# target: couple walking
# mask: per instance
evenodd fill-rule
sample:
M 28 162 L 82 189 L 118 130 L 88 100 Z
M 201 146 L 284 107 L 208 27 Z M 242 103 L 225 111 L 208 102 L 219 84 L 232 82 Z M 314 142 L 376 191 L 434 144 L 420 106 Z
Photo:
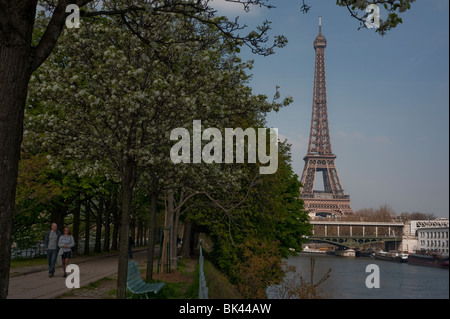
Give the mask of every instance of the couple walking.
M 49 268 L 49 277 L 53 277 L 55 272 L 55 267 L 56 261 L 60 259 L 60 264 L 62 264 L 64 272 L 64 277 L 67 277 L 66 268 L 69 263 L 70 257 L 71 259 L 72 249 L 75 245 L 74 239 L 70 232 L 70 228 L 66 227 L 65 226 L 63 235 L 57 228 L 57 224 L 52 222 L 51 229 L 46 234 L 44 241 L 45 248 L 47 252 L 47 257 Z

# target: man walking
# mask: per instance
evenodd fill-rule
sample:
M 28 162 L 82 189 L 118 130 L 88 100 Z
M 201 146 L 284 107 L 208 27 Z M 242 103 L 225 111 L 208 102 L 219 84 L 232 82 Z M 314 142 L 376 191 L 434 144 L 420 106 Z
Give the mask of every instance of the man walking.
M 58 246 L 58 242 L 61 235 L 61 231 L 57 230 L 57 224 L 52 222 L 51 226 L 51 230 L 49 230 L 46 234 L 44 241 L 45 248 L 47 252 L 47 257 L 49 268 L 49 277 L 53 277 L 55 272 L 55 265 L 57 258 L 59 248 Z

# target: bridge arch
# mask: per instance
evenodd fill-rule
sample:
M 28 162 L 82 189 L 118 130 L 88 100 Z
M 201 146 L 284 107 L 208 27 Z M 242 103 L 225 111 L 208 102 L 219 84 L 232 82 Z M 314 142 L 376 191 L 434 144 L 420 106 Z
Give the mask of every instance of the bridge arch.
M 333 245 L 343 249 L 354 248 L 359 248 L 366 245 L 396 242 L 399 243 L 401 242 L 401 238 L 397 237 L 388 237 L 390 238 L 382 237 L 376 238 L 346 237 L 317 237 L 313 236 L 308 238 L 310 242 L 325 243 Z
M 384 222 L 372 222 L 350 221 L 311 220 L 310 222 L 313 227 L 313 231 L 312 236 L 309 237 L 310 241 L 316 241 L 331 244 L 343 248 L 355 248 L 373 244 L 384 243 L 388 245 L 392 242 L 394 246 L 402 241 L 404 223 Z

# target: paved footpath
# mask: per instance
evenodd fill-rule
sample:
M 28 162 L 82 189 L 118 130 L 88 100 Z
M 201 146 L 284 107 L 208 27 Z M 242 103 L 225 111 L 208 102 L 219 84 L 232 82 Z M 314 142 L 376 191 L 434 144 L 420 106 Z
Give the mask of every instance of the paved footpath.
M 48 266 L 42 266 L 31 268 L 27 270 L 22 270 L 22 274 L 17 275 L 15 272 L 21 272 L 11 269 L 11 277 L 9 283 L 8 299 L 52 299 L 69 291 L 65 284 L 62 267 L 57 265 L 56 268 L 55 277 L 49 278 L 48 274 Z M 78 265 L 80 270 L 80 287 L 86 286 L 105 277 L 111 276 L 117 273 L 118 253 L 111 255 L 106 255 L 94 256 L 91 258 L 85 257 L 73 258 L 69 263 Z M 133 256 L 137 263 L 142 263 L 146 261 L 147 253 L 147 249 L 133 250 Z

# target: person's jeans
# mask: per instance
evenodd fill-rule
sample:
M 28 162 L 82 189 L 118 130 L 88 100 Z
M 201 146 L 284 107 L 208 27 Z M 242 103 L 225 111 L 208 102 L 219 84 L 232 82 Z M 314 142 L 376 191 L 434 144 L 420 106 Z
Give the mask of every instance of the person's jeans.
M 54 274 L 55 270 L 55 266 L 57 258 L 58 253 L 58 249 L 48 249 L 47 252 L 47 257 L 49 268 L 49 274 Z

